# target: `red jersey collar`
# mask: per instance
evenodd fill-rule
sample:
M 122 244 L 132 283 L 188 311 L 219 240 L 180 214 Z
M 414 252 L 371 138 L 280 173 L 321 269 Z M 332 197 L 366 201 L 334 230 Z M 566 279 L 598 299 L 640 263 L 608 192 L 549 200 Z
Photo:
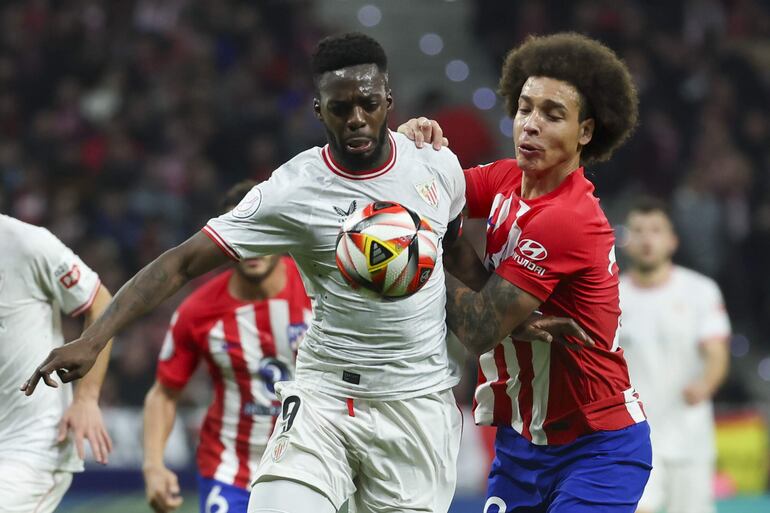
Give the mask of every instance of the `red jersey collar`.
M 569 174 L 555 189 L 548 193 L 531 199 L 526 199 L 521 197 L 521 181 L 523 177 L 523 173 L 519 168 L 519 183 L 515 190 L 515 194 L 526 204 L 530 206 L 541 201 L 547 201 L 563 193 L 565 190 L 574 188 L 580 184 L 587 185 L 591 193 L 594 189 L 593 185 L 584 175 L 584 168 L 581 166 Z
M 323 160 L 329 169 L 334 173 L 345 178 L 356 180 L 362 180 L 374 178 L 383 175 L 393 168 L 396 162 L 397 152 L 396 143 L 390 131 L 388 131 L 388 135 L 390 142 L 390 153 L 388 158 L 384 164 L 376 169 L 359 171 L 348 170 L 336 162 L 334 160 L 328 144 L 322 148 L 321 153 Z

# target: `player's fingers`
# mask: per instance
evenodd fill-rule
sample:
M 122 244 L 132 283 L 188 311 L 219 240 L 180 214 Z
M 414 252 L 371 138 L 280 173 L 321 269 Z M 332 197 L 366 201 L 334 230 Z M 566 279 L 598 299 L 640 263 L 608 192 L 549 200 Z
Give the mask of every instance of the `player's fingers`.
M 444 138 L 443 135 L 443 131 L 440 126 L 436 121 L 431 120 L 431 139 L 433 146 L 434 150 L 441 150 Z
M 179 495 L 178 495 L 171 497 L 167 498 L 166 503 L 168 507 L 168 511 L 170 511 L 174 510 L 178 508 L 182 505 L 183 501 L 183 497 Z
M 59 423 L 57 427 L 57 443 L 61 443 L 66 439 L 69 423 L 67 418 L 62 418 Z
M 569 323 L 575 337 L 579 339 L 585 346 L 594 347 L 595 343 L 591 337 L 580 327 L 574 319 L 569 319 Z
M 180 487 L 178 481 L 178 477 L 172 472 L 167 483 L 167 490 L 170 495 L 174 496 L 178 496 L 180 493 Z
M 98 463 L 102 464 L 106 463 L 105 449 L 102 443 L 100 434 L 96 431 L 90 431 L 86 436 L 89 442 L 94 458 Z
M 77 453 L 80 459 L 85 459 L 84 442 L 83 444 L 84 438 L 83 433 L 77 431 L 73 431 L 73 437 Z
M 553 336 L 546 331 L 533 327 L 528 331 L 533 339 L 549 343 L 553 341 Z
M 63 383 L 67 383 L 73 381 L 82 377 L 83 373 L 78 369 L 68 369 L 64 368 L 66 369 L 61 369 L 57 370 L 57 374 Z
M 409 139 L 413 141 L 414 139 L 414 130 L 410 125 L 409 123 L 403 123 L 397 128 L 397 132 L 402 134 L 404 135 Z
M 449 145 L 449 141 L 447 137 L 443 137 L 442 140 L 442 144 L 444 147 L 448 147 Z
M 163 503 L 163 499 L 157 496 L 150 499 L 149 503 L 153 510 L 157 513 L 166 513 L 167 511 Z
M 108 454 L 112 452 L 113 448 L 113 443 L 109 434 L 106 429 L 102 429 L 101 431 L 101 435 Z

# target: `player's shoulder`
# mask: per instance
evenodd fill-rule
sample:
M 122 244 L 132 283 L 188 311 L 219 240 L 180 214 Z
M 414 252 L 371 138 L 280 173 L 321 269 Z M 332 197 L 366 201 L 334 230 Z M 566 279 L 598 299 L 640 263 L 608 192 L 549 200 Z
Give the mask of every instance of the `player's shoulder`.
M 684 288 L 689 290 L 712 291 L 719 291 L 719 287 L 715 280 L 706 275 L 691 269 L 677 265 L 673 266 L 673 272 L 678 280 Z
M 53 247 L 57 248 L 64 245 L 59 239 L 46 228 L 30 224 L 9 216 L 0 214 L 0 233 L 2 237 L 4 245 L 15 250 L 20 256 L 39 257 L 46 251 Z
M 418 162 L 434 168 L 439 168 L 443 170 L 462 170 L 457 157 L 451 149 L 447 147 L 443 147 L 437 151 L 429 145 L 424 145 L 423 148 L 416 148 L 414 142 L 401 133 L 395 132 L 391 132 L 392 137 L 396 146 L 397 158 L 405 161 Z

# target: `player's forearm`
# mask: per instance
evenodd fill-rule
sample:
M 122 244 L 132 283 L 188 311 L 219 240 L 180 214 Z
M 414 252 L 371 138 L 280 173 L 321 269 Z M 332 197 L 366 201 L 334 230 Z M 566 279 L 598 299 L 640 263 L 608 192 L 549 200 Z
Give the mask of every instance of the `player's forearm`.
M 522 291 L 497 275 L 493 275 L 480 292 L 474 292 L 451 276 L 447 276 L 447 301 L 446 310 L 448 327 L 473 354 L 480 355 L 492 349 L 498 344 L 526 319 L 540 305 L 524 295 Z
M 143 442 L 144 451 L 143 464 L 144 468 L 155 466 L 163 466 L 163 457 L 166 444 L 174 424 L 177 405 L 177 397 L 168 393 L 160 384 L 155 383 L 145 398 L 143 423 L 144 427 Z
M 481 290 L 487 282 L 491 274 L 484 266 L 469 241 L 461 237 L 450 247 L 445 249 L 443 257 L 444 266 L 448 272 L 468 287 L 477 292 Z
M 112 344 L 112 340 L 109 340 L 106 346 L 100 353 L 93 366 L 89 371 L 78 383 L 75 389 L 74 396 L 75 400 L 87 400 L 98 401 L 101 388 L 108 366 Z M 94 323 L 105 310 L 112 297 L 108 290 L 101 284 L 92 305 L 85 313 L 84 329 L 86 329 Z
M 704 356 L 704 369 L 702 378 L 709 391 L 709 395 L 713 396 L 726 379 L 729 369 L 729 358 L 728 341 L 721 338 L 707 341 L 703 344 Z
M 141 270 L 121 288 L 109 304 L 103 315 L 92 325 L 84 331 L 82 338 L 92 340 L 95 348 L 101 349 L 117 332 L 132 322 L 153 309 L 177 291 L 191 279 L 226 262 L 227 258 L 206 235 L 199 232 L 184 243 L 164 253 Z

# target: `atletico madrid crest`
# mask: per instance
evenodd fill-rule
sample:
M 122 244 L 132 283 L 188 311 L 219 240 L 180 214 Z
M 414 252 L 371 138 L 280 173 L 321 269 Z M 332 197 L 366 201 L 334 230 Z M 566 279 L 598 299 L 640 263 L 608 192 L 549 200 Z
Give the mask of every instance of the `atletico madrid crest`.
M 438 203 L 439 197 L 436 182 L 434 178 L 429 181 L 414 185 L 419 195 L 429 204 L 436 209 L 438 207 Z

